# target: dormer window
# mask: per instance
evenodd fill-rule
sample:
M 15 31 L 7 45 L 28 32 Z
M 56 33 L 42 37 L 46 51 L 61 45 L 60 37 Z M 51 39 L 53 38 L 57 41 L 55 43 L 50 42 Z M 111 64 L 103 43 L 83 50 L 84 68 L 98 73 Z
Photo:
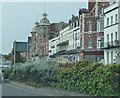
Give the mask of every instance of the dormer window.
M 104 12 L 104 8 L 103 7 L 100 9 L 100 13 L 99 11 L 100 16 L 103 16 Z

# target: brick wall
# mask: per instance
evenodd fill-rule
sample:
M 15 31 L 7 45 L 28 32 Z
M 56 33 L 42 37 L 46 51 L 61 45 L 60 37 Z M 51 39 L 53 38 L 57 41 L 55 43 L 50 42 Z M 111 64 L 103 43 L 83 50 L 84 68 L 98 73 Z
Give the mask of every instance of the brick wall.
M 96 4 L 96 0 L 93 1 L 95 2 L 91 2 L 94 0 L 88 0 L 88 10 L 91 11 L 95 5 Z
M 97 35 L 96 37 L 97 33 L 94 33 L 90 34 L 90 37 L 88 33 L 83 34 L 85 35 L 84 38 L 84 49 L 86 50 L 90 50 L 88 49 L 92 50 L 97 48 Z M 89 37 L 92 38 L 92 48 L 88 48 L 88 39 Z

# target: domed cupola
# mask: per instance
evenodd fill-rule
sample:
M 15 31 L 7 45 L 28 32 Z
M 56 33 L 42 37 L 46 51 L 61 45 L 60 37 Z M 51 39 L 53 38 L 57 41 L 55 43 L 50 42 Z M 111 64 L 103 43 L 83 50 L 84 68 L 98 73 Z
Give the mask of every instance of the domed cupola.
M 49 26 L 50 24 L 50 22 L 47 18 L 47 14 L 45 13 L 41 15 L 43 15 L 43 17 L 40 21 L 39 25 L 42 26 Z
M 32 32 L 36 32 L 35 33 L 37 32 L 37 28 L 39 24 L 38 22 L 35 22 L 35 25 L 33 29 L 32 28 Z

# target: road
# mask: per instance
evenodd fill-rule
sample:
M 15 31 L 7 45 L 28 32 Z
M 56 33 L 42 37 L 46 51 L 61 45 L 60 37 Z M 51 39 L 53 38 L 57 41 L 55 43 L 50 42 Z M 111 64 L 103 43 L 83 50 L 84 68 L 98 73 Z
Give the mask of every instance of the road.
M 89 96 L 87 95 L 86 95 L 78 93 L 67 91 L 62 89 L 47 87 L 39 87 L 41 88 L 30 87 L 26 85 L 20 83 L 12 82 L 11 83 L 3 82 L 2 85 L 2 96 L 50 96 L 48 97 L 52 96 L 52 98 L 64 98 L 59 96 Z
M 45 95 L 45 94 L 44 94 L 34 91 L 22 88 L 23 87 L 18 87 L 10 84 L 4 83 L 2 85 L 2 96 L 45 96 Z M 48 95 L 46 93 L 46 95 L 46 96 Z
M 43 87 L 44 88 L 40 87 L 42 88 L 31 88 L 31 90 L 28 86 L 28 88 L 24 88 L 21 84 L 21 86 L 17 86 L 9 83 L 3 83 L 2 86 L 2 96 L 50 96 L 48 97 L 53 96 L 55 96 L 51 98 L 55 98 L 57 96 L 68 96 L 71 94 L 69 93 L 66 94 L 65 91 L 59 91 L 56 89 L 47 88 Z

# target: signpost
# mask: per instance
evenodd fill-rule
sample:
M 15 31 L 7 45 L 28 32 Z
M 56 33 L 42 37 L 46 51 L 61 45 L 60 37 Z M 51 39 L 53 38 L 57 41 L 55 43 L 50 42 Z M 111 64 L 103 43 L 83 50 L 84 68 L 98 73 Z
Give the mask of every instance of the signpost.
M 28 45 L 27 44 L 29 43 L 25 42 L 16 42 L 16 39 L 13 43 L 14 56 L 14 66 L 16 62 L 15 63 L 16 59 L 16 52 L 27 52 L 27 60 L 28 58 Z

